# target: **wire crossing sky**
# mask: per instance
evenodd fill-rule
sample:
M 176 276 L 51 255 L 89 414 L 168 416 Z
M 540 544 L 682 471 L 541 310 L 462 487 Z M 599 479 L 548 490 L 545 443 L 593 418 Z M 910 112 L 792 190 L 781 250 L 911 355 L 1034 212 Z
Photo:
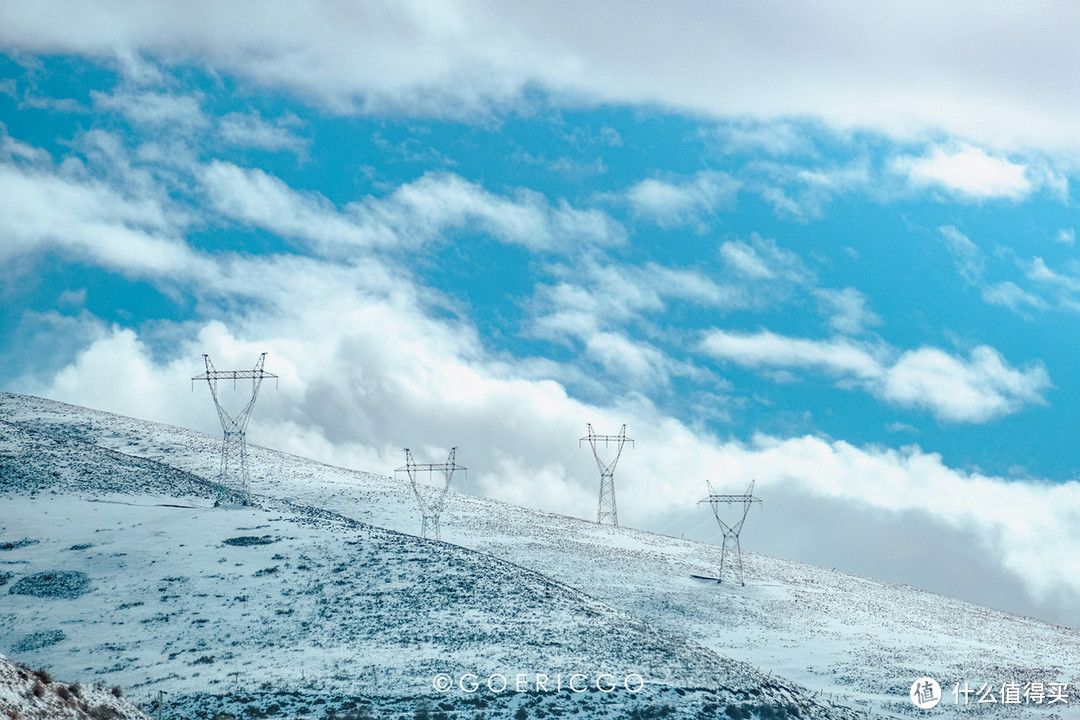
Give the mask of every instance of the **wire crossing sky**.
M 1080 172 L 1076 54 L 1069 3 L 910 3 L 897 8 L 848 3 L 534 3 L 190 3 L 6 5 L 0 11 L 0 387 L 217 433 L 216 419 L 188 384 L 206 352 L 224 367 L 246 367 L 263 352 L 281 387 L 264 393 L 247 435 L 250 442 L 387 475 L 405 446 L 435 458 L 455 447 L 472 473 L 459 490 L 591 519 L 599 490 L 591 456 L 576 443 L 582 427 L 627 428 L 638 443 L 618 467 L 619 524 L 719 541 L 695 505 L 708 479 L 721 494 L 755 484 L 764 509 L 743 538 L 744 547 L 919 586 L 1072 624 L 1080 590 L 1078 436 L 1080 277 L 1073 182 Z

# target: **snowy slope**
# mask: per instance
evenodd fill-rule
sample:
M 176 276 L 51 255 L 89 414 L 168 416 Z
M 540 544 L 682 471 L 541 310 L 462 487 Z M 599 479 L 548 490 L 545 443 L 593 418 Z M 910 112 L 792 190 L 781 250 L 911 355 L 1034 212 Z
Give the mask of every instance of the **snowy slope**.
M 123 698 L 120 689 L 116 687 L 107 689 L 103 685 L 61 681 L 40 670 L 32 671 L 28 667 L 16 665 L 0 654 L 0 715 L 13 719 L 36 720 L 147 720 L 146 716 Z
M 671 707 L 690 715 L 706 706 L 795 709 L 803 717 L 854 717 L 851 713 L 810 700 L 807 694 L 674 634 L 666 633 L 537 572 L 481 553 L 374 527 L 338 515 L 263 496 L 254 507 L 212 507 L 217 488 L 182 470 L 96 446 L 52 423 L 0 422 L 0 482 L 4 512 L 0 525 L 0 583 L 11 590 L 0 595 L 0 645 L 20 659 L 66 675 L 82 673 L 147 696 L 166 689 L 174 706 L 195 714 L 238 706 L 288 714 L 329 702 L 339 711 L 351 704 L 410 713 L 418 696 L 453 705 L 475 699 L 466 695 L 433 697 L 432 678 L 440 672 L 504 675 L 640 674 L 649 684 L 638 694 L 497 694 L 484 700 L 494 713 L 534 701 L 569 715 L 622 717 L 635 707 Z M 116 441 L 115 425 L 99 417 L 94 426 Z
M 946 700 L 932 712 L 957 717 L 988 708 L 952 704 L 951 686 L 958 681 L 975 687 L 1012 682 L 1080 682 L 1074 660 L 1080 653 L 1080 635 L 1074 630 L 990 610 L 918 590 L 759 555 L 747 554 L 747 587 L 699 583 L 688 576 L 712 572 L 718 560 L 718 548 L 626 528 L 613 528 L 464 495 L 452 495 L 443 517 L 443 540 L 536 571 L 533 576 L 614 614 L 604 623 L 640 628 L 645 635 L 633 657 L 614 650 L 619 667 L 671 685 L 696 688 L 708 664 L 690 649 L 702 645 L 713 663 L 726 656 L 803 686 L 817 699 L 902 717 L 923 715 L 906 697 L 911 681 L 926 674 L 937 678 L 946 689 Z M 81 438 L 80 446 L 112 450 L 127 462 L 139 462 L 131 456 L 153 459 L 162 472 L 214 476 L 218 440 L 198 433 L 20 396 L 0 395 L 0 415 L 13 431 L 48 438 Z M 302 506 L 321 508 L 362 523 L 407 533 L 417 533 L 420 519 L 407 486 L 384 476 L 335 468 L 264 449 L 251 448 L 255 493 L 292 502 L 278 512 Z M 1037 712 L 1040 717 L 1066 716 L 1071 708 L 997 705 L 992 709 L 1007 716 Z M 224 525 L 212 526 L 217 542 L 262 523 L 254 518 L 246 524 L 231 510 Z M 467 665 L 489 640 L 481 640 L 470 650 L 455 648 L 452 658 Z M 505 668 L 505 657 L 527 657 L 535 637 L 488 667 Z M 529 670 L 550 667 L 547 650 L 522 662 Z M 583 627 L 589 648 L 605 645 L 606 634 Z M 644 648 L 659 638 L 681 646 L 650 655 Z M 300 552 L 310 555 L 314 548 L 305 545 L 281 554 L 293 563 Z M 219 552 L 223 568 L 241 560 Z M 553 611 L 546 600 L 525 611 Z M 752 685 L 761 678 L 742 668 L 743 677 Z M 231 579 L 235 583 L 254 567 L 248 564 Z M 89 517 L 86 510 L 71 509 L 72 517 Z M 425 544 L 417 543 L 416 555 L 426 555 Z M 333 568 L 334 556 L 320 561 Z M 14 534 L 5 528 L 2 540 Z

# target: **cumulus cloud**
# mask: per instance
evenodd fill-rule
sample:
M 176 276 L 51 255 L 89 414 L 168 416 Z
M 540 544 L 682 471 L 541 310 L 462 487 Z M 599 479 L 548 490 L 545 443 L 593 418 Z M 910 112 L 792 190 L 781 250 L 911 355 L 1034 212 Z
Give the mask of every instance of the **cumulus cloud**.
M 1025 167 L 1003 158 L 992 157 L 982 149 L 968 145 L 964 145 L 952 152 L 937 146 L 926 156 L 920 158 L 902 157 L 895 160 L 893 164 L 895 170 L 907 176 L 910 182 L 917 187 L 936 187 L 950 191 L 961 197 L 977 200 L 999 199 L 1020 200 L 1028 196 L 1034 187 Z
M 321 247 L 352 245 L 364 247 L 380 243 L 389 244 L 395 239 L 392 233 L 379 234 L 377 229 L 367 228 L 341 212 L 320 193 L 295 191 L 278 178 L 259 169 L 246 169 L 227 162 L 214 160 L 201 170 L 201 182 L 212 207 L 225 216 L 288 237 L 308 240 Z
M 715 358 L 754 368 L 771 369 L 808 369 L 828 374 L 843 384 L 853 384 L 892 404 L 929 411 L 940 419 L 959 423 L 981 423 L 1018 411 L 1027 404 L 1044 404 L 1043 392 L 1051 387 L 1049 375 L 1041 362 L 1019 369 L 1012 368 L 995 349 L 985 346 L 975 347 L 967 360 L 934 348 L 924 347 L 899 353 L 893 348 L 857 343 L 847 339 L 813 340 L 784 336 L 765 331 L 753 334 L 737 333 L 716 329 L 705 334 L 700 346 L 701 351 Z
M 1080 279 L 1073 276 L 1064 274 L 1051 269 L 1042 257 L 1034 257 L 1028 265 L 1025 274 L 1027 278 L 1049 286 L 1070 292 L 1080 292 Z

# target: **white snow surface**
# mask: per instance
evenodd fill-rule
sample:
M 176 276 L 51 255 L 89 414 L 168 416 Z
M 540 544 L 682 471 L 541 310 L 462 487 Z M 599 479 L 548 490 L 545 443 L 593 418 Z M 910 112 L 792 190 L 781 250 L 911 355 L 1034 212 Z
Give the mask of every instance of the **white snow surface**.
M 25 720 L 148 720 L 147 716 L 121 696 L 100 684 L 68 682 L 16 665 L 0 654 L 0 716 Z
M 212 507 L 221 438 L 36 398 L 0 393 L 0 545 L 0 576 L 8 587 L 33 571 L 83 571 L 92 584 L 79 598 L 32 598 L 0 589 L 0 652 L 70 677 L 89 676 L 134 692 L 225 693 L 240 687 L 305 688 L 315 693 L 430 695 L 434 673 L 516 674 L 636 673 L 661 691 L 728 688 L 719 702 L 773 700 L 802 708 L 803 716 L 846 717 L 848 708 L 888 717 L 922 717 L 907 695 L 915 678 L 934 676 L 946 692 L 934 716 L 1069 717 L 1079 703 L 1080 632 L 911 588 L 744 551 L 747 585 L 700 582 L 690 575 L 715 575 L 720 548 L 663 535 L 607 526 L 451 492 L 442 517 L 442 543 L 419 540 L 420 516 L 409 485 L 382 474 L 338 468 L 252 445 L 247 452 L 256 507 Z M 1001 704 L 1002 683 L 1068 682 L 1070 704 Z M 953 704 L 953 684 L 993 687 L 997 704 Z M 65 638 L 37 647 L 32 638 L 55 638 L 59 629 Z M 928 562 L 949 562 L 944 549 Z

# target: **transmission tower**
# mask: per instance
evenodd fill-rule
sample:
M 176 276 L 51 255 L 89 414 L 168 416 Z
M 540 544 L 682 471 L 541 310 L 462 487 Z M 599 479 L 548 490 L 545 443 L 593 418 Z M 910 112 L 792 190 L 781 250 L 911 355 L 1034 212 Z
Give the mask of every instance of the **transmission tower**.
M 579 440 L 579 447 L 583 441 L 589 441 L 601 476 L 599 497 L 597 513 L 597 523 L 602 524 L 605 520 L 610 519 L 612 525 L 618 527 L 617 511 L 614 481 L 614 471 L 625 443 L 630 442 L 632 446 L 634 441 L 626 437 L 626 424 L 622 425 L 619 435 L 599 435 L 594 432 L 591 424 L 587 424 L 588 434 Z M 617 443 L 617 451 L 614 459 L 609 463 L 605 463 L 600 459 L 597 449 L 597 443 L 603 443 L 606 448 L 611 443 Z
M 745 585 L 743 578 L 743 567 L 739 537 L 740 533 L 749 511 L 753 503 L 761 503 L 761 500 L 753 496 L 754 481 L 752 481 L 744 494 L 717 494 L 708 480 L 706 480 L 709 490 L 709 495 L 698 502 L 710 504 L 723 535 L 723 541 L 718 582 L 723 582 L 725 561 L 729 552 L 734 552 L 735 573 L 740 584 Z M 730 505 L 739 503 L 743 505 L 741 518 L 733 524 L 726 523 L 720 516 L 720 504 Z
M 224 432 L 218 480 L 223 492 L 229 488 L 239 491 L 246 505 L 250 500 L 250 483 L 246 461 L 246 428 L 260 388 L 263 380 L 267 378 L 277 378 L 277 375 L 267 372 L 263 368 L 267 353 L 263 352 L 260 356 L 253 370 L 227 371 L 216 371 L 207 353 L 202 355 L 207 371 L 192 378 L 193 383 L 197 380 L 206 380 Z M 241 411 L 233 417 L 222 407 L 218 394 L 217 385 L 219 380 L 233 380 L 235 387 L 238 380 L 251 380 L 251 398 Z
M 446 463 L 416 463 L 409 449 L 405 447 L 406 465 L 395 470 L 395 474 L 402 472 L 406 472 L 422 515 L 422 537 L 441 540 L 439 520 L 453 475 L 456 470 L 468 471 L 464 467 L 455 465 L 456 447 L 451 449 Z M 434 487 L 426 487 L 422 493 L 417 475 L 427 471 L 429 480 L 434 472 L 443 472 L 446 481 L 441 489 Z

